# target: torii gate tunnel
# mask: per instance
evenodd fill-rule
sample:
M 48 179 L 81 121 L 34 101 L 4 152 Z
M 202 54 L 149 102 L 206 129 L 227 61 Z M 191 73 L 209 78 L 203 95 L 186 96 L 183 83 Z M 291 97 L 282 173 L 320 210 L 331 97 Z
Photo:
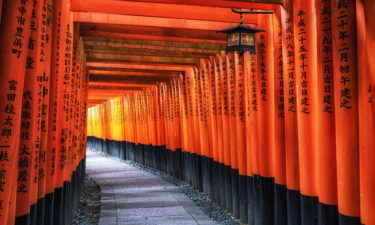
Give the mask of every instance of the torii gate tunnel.
M 70 225 L 82 191 L 87 147 L 160 170 L 187 182 L 244 224 L 257 225 L 355 225 L 360 224 L 375 225 L 375 1 L 367 0 L 102 0 L 0 0 L 0 225 Z M 256 35 L 256 54 L 232 52 L 225 53 L 227 37 L 219 31 L 237 24 L 238 16 L 232 12 L 231 8 L 274 12 L 270 14 L 246 15 L 244 22 L 264 31 Z

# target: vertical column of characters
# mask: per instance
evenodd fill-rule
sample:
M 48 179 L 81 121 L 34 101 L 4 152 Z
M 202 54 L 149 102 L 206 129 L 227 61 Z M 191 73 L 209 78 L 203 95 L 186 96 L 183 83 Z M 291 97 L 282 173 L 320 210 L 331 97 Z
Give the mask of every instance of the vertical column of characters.
M 318 40 L 317 38 L 318 49 L 317 74 L 318 81 L 317 85 L 318 89 L 318 141 L 318 164 L 319 190 L 319 202 L 324 203 L 319 205 L 320 216 L 319 220 L 325 223 L 332 224 L 338 223 L 337 213 L 335 212 L 337 204 L 337 173 L 336 160 L 335 121 L 334 98 L 334 78 L 332 60 L 332 30 L 331 7 L 331 1 L 327 0 L 321 0 L 315 2 L 317 19 L 316 18 Z
M 253 175 L 252 171 L 251 150 L 252 152 L 251 145 L 251 134 L 250 130 L 251 126 L 250 120 L 251 110 L 251 81 L 250 83 L 251 76 L 250 57 L 251 53 L 249 52 L 244 52 L 243 59 L 244 82 L 244 100 L 245 106 L 244 104 L 245 110 L 244 108 L 245 118 L 245 131 L 246 159 L 246 174 L 249 178 Z
M 361 220 L 361 224 L 375 224 L 375 214 L 373 213 L 375 210 L 375 179 L 373 175 L 375 172 L 375 164 L 373 163 L 375 158 L 375 135 L 375 67 L 374 63 L 375 58 L 375 54 L 373 50 L 375 46 L 375 2 L 367 0 L 363 1 L 357 0 L 357 15 L 358 49 L 359 74 L 358 78 L 359 97 L 359 131 L 360 161 L 360 172 Z
M 62 189 L 63 183 L 63 171 L 60 165 L 62 155 L 61 150 L 62 145 L 61 140 L 63 137 L 63 121 L 66 119 L 63 111 L 63 84 L 65 56 L 65 40 L 64 35 L 66 35 L 66 17 L 67 15 L 66 6 L 61 0 L 55 0 L 54 5 L 54 12 L 53 35 L 56 35 L 52 45 L 52 51 L 51 86 L 51 92 L 52 96 L 50 98 L 50 119 L 51 129 L 49 132 L 51 135 L 49 139 L 49 145 L 55 153 L 55 162 L 54 166 L 55 176 L 55 188 Z M 56 221 L 62 220 L 61 216 L 62 210 L 59 215 L 54 216 L 54 222 L 60 223 Z M 60 195 L 56 197 L 62 199 L 62 192 Z M 56 200 L 57 203 L 60 200 Z
M 199 123 L 200 119 L 200 74 L 198 69 L 196 68 L 194 68 L 194 81 L 193 85 L 194 89 L 194 106 L 195 110 L 194 117 L 194 130 L 196 131 L 195 136 L 195 152 L 198 156 L 199 155 L 204 151 L 202 150 L 201 149 L 201 143 Z
M 40 147 L 40 136 L 38 130 L 40 124 L 38 120 L 38 112 L 40 105 L 38 102 L 39 85 L 38 76 L 44 65 L 39 60 L 40 55 L 39 52 L 40 48 L 39 45 L 41 41 L 39 38 L 40 34 L 40 27 L 42 4 L 34 2 L 32 11 L 33 10 L 30 27 L 30 37 L 29 37 L 26 63 L 26 67 L 22 100 L 22 111 L 21 118 L 19 152 L 17 182 L 17 198 L 13 202 L 18 204 L 11 204 L 16 206 L 16 223 L 30 223 L 30 206 L 36 204 L 37 196 L 37 189 L 38 175 L 38 159 Z M 7 121 L 10 123 L 13 121 Z
M 86 67 L 84 48 L 83 43 L 84 42 L 80 41 L 80 46 L 79 50 L 80 60 L 79 58 L 80 64 L 79 66 L 80 68 L 79 78 L 80 82 L 80 87 L 78 91 L 80 93 L 84 93 L 81 95 L 78 94 L 79 98 L 80 106 L 79 118 L 81 130 L 80 143 L 81 143 L 80 148 L 80 153 L 81 157 L 80 161 L 82 161 L 86 156 L 87 124 L 87 112 L 88 108 L 87 104 L 88 82 L 86 79 L 87 78 L 86 73 Z
M 259 97 L 258 80 L 257 59 L 254 54 L 250 54 L 248 63 L 249 69 L 250 82 L 249 86 L 250 92 L 250 102 L 251 100 L 250 107 L 251 108 L 250 115 L 250 131 L 249 131 L 251 135 L 250 140 L 251 149 L 252 167 L 252 173 L 255 175 L 260 175 L 259 168 L 259 150 L 258 125 Z
M 160 139 L 159 145 L 161 146 L 165 145 L 165 136 L 164 119 L 164 106 L 165 102 L 163 100 L 163 86 L 160 84 L 158 84 L 158 98 L 159 112 L 159 116 L 158 131 L 160 136 L 159 141 Z
M 164 99 L 163 97 L 165 104 L 165 134 L 166 148 L 169 149 L 170 149 L 171 145 L 171 138 L 170 133 L 171 135 L 170 124 L 170 118 L 171 120 L 170 113 L 170 103 L 169 88 L 167 84 L 165 84 L 164 87 Z
M 217 149 L 216 158 L 216 162 L 221 163 L 219 164 L 224 164 L 224 146 L 223 121 L 223 95 L 221 86 L 222 80 L 222 75 L 220 72 L 220 66 L 218 56 L 217 54 L 213 59 L 212 63 L 213 65 L 213 75 L 214 83 L 212 88 L 214 88 L 215 94 L 216 116 L 217 141 L 216 147 Z M 222 185 L 224 184 L 219 184 Z
M 209 170 L 212 170 L 214 173 L 211 178 L 210 185 L 216 190 L 212 190 L 212 197 L 214 201 L 217 200 L 216 195 L 218 189 L 219 191 L 220 184 L 219 175 L 217 169 L 216 163 L 219 162 L 219 152 L 218 137 L 219 129 L 217 125 L 218 111 L 216 83 L 215 64 L 214 57 L 210 57 L 208 64 L 209 65 L 208 70 L 208 75 L 209 97 L 210 97 L 209 102 L 209 107 L 210 105 L 209 112 L 210 110 L 209 117 L 209 122 L 210 126 L 209 127 L 211 135 L 212 141 L 211 148 L 210 146 L 211 152 L 211 157 Z
M 237 141 L 236 122 L 236 117 L 238 112 L 235 99 L 236 93 L 236 87 L 234 67 L 234 55 L 235 54 L 231 53 L 226 55 L 225 59 L 225 63 L 227 75 L 228 81 L 227 79 L 228 93 L 228 99 L 229 121 L 229 126 L 231 131 L 230 140 L 231 165 L 232 169 L 237 170 L 238 170 L 238 162 L 237 149 L 238 145 Z
M 175 107 L 174 105 L 175 111 L 175 125 L 177 137 L 176 138 L 176 147 L 177 149 L 181 149 L 182 145 L 182 136 L 183 138 L 182 131 L 182 127 L 181 122 L 182 124 L 182 119 L 181 115 L 182 113 L 180 101 L 181 97 L 179 89 L 180 89 L 180 78 L 178 77 L 176 77 L 174 83 L 174 93 Z
M 200 61 L 198 82 L 199 82 L 198 86 L 199 108 L 199 122 L 200 138 L 200 142 L 201 156 L 208 157 L 209 153 L 209 141 L 207 137 L 207 121 L 206 114 L 207 116 L 206 109 L 206 85 L 207 70 L 206 65 L 204 60 Z
M 187 116 L 188 140 L 188 144 L 187 148 L 189 153 L 193 153 L 195 149 L 195 138 L 194 121 L 194 105 L 193 107 L 194 99 L 193 101 L 194 89 L 193 82 L 194 76 L 194 72 L 192 68 L 190 68 L 185 71 L 185 86 L 186 92 L 187 112 Z
M 234 52 L 234 65 L 235 87 L 235 99 L 237 111 L 236 118 L 237 141 L 238 145 L 237 150 L 239 175 L 244 176 L 246 175 L 246 157 L 245 153 L 246 149 L 246 141 L 245 136 L 246 132 L 245 121 L 245 90 L 244 85 L 245 87 L 244 64 L 244 59 L 242 54 L 241 56 L 238 52 Z
M 159 122 L 160 130 L 159 128 L 160 136 L 160 146 L 164 146 L 166 144 L 165 139 L 166 139 L 165 128 L 165 107 L 163 87 L 162 84 L 158 84 L 158 88 L 159 94 L 158 93 L 159 98 L 158 99 L 159 108 L 160 124 Z
M 188 107 L 187 90 L 186 86 L 187 80 L 186 82 L 187 77 L 186 73 L 185 75 L 180 74 L 179 91 L 181 98 L 178 100 L 180 100 L 181 110 L 181 115 L 182 135 L 182 151 L 185 152 L 189 149 L 188 146 Z
M 358 80 L 357 73 L 356 32 L 356 23 L 355 0 L 331 0 L 332 14 L 332 34 L 333 56 L 334 86 L 334 92 L 336 131 L 336 147 L 337 167 L 338 189 L 339 224 L 352 224 L 359 222 L 360 211 L 359 174 L 359 165 L 358 112 Z
M 156 88 L 155 86 L 150 89 L 151 93 L 149 94 L 151 94 L 150 98 L 151 96 L 152 108 L 151 115 L 153 130 L 152 128 L 153 138 L 152 144 L 155 148 L 155 146 L 158 146 L 158 141 L 157 122 L 158 117 L 157 113 L 156 94 Z
M 42 95 L 41 118 L 41 149 L 45 149 L 44 152 L 46 152 L 46 162 L 45 172 L 46 180 L 50 181 L 46 183 L 46 194 L 52 194 L 54 190 L 54 170 L 55 154 L 52 150 L 48 145 L 49 133 L 50 121 L 49 121 L 51 105 L 50 106 L 51 91 L 51 73 L 53 54 L 52 46 L 54 37 L 52 37 L 53 25 L 53 0 L 48 0 L 44 9 L 43 7 L 43 15 L 42 26 L 46 27 L 42 30 L 41 39 L 44 41 L 40 43 L 41 49 L 41 56 L 40 61 L 44 62 L 44 70 L 42 75 L 40 78 L 43 84 Z M 53 221 L 46 221 L 46 223 L 50 223 Z
M 173 103 L 174 103 L 172 88 L 172 84 L 169 82 L 167 86 L 168 110 L 168 124 L 167 129 L 168 127 L 168 133 L 169 139 L 168 137 L 169 145 L 168 149 L 173 151 L 175 150 L 176 138 L 176 131 L 173 123 L 174 121 L 174 107 Z
M 173 145 L 172 150 L 175 151 L 178 145 L 179 139 L 178 122 L 177 122 L 178 120 L 176 111 L 178 110 L 176 106 L 177 105 L 176 102 L 176 82 L 175 78 L 171 80 L 170 85 L 170 89 L 171 103 L 170 107 L 171 117 L 171 126 L 173 131 L 173 138 L 174 142 Z
M 285 140 L 285 114 L 284 79 L 282 47 L 282 33 L 281 12 L 280 7 L 277 7 L 273 16 L 272 17 L 273 39 L 274 51 L 274 61 L 273 65 L 274 71 L 274 105 L 275 109 L 274 113 L 275 121 L 275 128 L 274 139 L 275 137 L 274 162 L 275 192 L 274 200 L 275 208 L 274 217 L 274 221 L 278 221 L 282 225 L 287 224 L 286 195 L 286 162 L 285 155 L 286 157 Z
M 207 77 L 206 78 L 206 89 L 207 95 L 206 93 L 207 101 L 206 99 L 207 105 L 206 109 L 207 113 L 207 123 L 208 127 L 209 145 L 209 159 L 208 166 L 210 166 L 212 162 L 213 159 L 216 158 L 217 148 L 217 133 L 216 118 L 217 114 L 215 101 L 216 97 L 215 92 L 215 81 L 213 72 L 213 62 L 210 58 L 209 60 L 206 60 Z M 208 167 L 209 169 L 212 167 Z
M 79 24 L 74 24 L 72 28 L 73 29 L 72 52 L 71 80 L 71 118 L 72 122 L 70 127 L 72 135 L 71 140 L 71 150 L 72 148 L 71 157 L 71 170 L 73 173 L 76 172 L 76 167 L 77 169 L 78 164 L 77 160 L 79 159 L 78 154 L 79 150 L 78 145 L 79 147 L 79 142 L 78 137 L 81 130 L 79 124 L 78 117 L 79 119 L 79 97 L 78 93 L 79 83 L 79 74 L 80 72 L 79 63 L 80 58 L 79 53 Z
M 300 225 L 300 198 L 299 193 L 300 185 L 299 164 L 298 141 L 297 116 L 296 84 L 295 57 L 294 31 L 293 24 L 293 6 L 291 1 L 287 1 L 281 9 L 282 33 L 282 44 L 283 66 L 284 89 L 285 107 L 285 126 L 286 172 L 287 194 L 287 218 L 288 224 L 295 225 Z
M 61 68 L 61 75 L 63 75 L 61 81 L 63 104 L 62 108 L 63 112 L 63 120 L 62 133 L 60 141 L 61 144 L 60 149 L 61 158 L 60 156 L 59 166 L 63 173 L 63 182 L 70 182 L 71 178 L 71 167 L 70 169 L 71 151 L 72 151 L 71 144 L 72 131 L 70 125 L 71 127 L 71 101 L 72 95 L 71 91 L 72 77 L 72 51 L 73 45 L 72 41 L 73 35 L 73 29 L 70 12 L 70 2 L 64 2 L 65 6 L 66 14 L 65 21 L 66 19 L 66 29 L 64 34 L 63 32 L 63 42 L 65 43 L 64 56 L 64 62 Z
M 17 170 L 18 166 L 20 128 L 21 122 L 22 99 L 24 83 L 28 43 L 30 35 L 30 30 L 31 18 L 33 7 L 32 1 L 28 0 L 19 0 L 15 1 L 3 1 L 3 11 L 0 35 L 2 54 L 0 54 L 0 125 L 0 219 L 0 224 L 8 224 L 14 222 L 14 218 L 8 218 L 8 213 L 14 211 L 18 176 Z M 12 195 L 13 201 L 9 202 Z

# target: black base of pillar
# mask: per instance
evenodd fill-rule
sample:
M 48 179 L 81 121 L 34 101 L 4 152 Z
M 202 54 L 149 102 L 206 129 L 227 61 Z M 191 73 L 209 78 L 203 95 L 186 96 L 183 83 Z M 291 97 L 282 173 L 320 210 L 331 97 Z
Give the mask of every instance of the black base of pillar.
M 44 225 L 45 206 L 45 198 L 40 198 L 39 200 L 38 198 L 37 205 L 37 220 L 36 224 L 40 225 Z
M 299 191 L 292 190 L 288 189 L 287 192 L 287 215 L 288 225 L 300 225 L 301 223 L 301 218 L 300 199 L 300 195 Z
M 248 200 L 247 193 L 247 176 L 241 175 L 239 175 L 239 195 L 240 213 L 240 222 L 246 224 L 248 221 L 248 208 L 247 210 L 248 205 L 247 198 Z
M 287 220 L 287 192 L 286 187 L 285 185 L 275 184 L 274 191 L 274 205 L 275 209 L 274 216 L 275 223 L 282 225 L 288 225 Z
M 231 173 L 232 175 L 232 184 L 233 206 L 233 215 L 236 219 L 240 219 L 240 206 L 239 197 L 240 199 L 239 192 L 239 178 L 238 169 L 232 169 Z
M 51 194 L 47 194 L 45 198 L 45 225 L 55 225 L 53 224 L 53 220 L 54 202 L 54 193 L 49 193 Z

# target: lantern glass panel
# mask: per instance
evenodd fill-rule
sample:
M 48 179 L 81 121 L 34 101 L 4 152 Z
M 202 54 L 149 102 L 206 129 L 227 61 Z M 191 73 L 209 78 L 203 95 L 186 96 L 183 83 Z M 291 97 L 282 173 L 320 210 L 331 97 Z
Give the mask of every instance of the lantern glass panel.
M 228 37 L 228 46 L 240 45 L 239 44 L 239 33 L 232 33 L 234 34 L 229 34 Z
M 255 46 L 254 38 L 254 34 L 246 33 L 241 33 L 241 43 L 242 45 Z

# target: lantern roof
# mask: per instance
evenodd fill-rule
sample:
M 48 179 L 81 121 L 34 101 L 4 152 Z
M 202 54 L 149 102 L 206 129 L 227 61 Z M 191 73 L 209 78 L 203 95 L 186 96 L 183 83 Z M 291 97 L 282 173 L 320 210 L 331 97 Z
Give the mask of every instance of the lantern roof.
M 227 28 L 223 30 L 217 32 L 225 33 L 229 34 L 242 32 L 245 33 L 251 33 L 264 32 L 264 30 L 259 29 L 251 27 L 247 25 L 240 24 L 234 27 Z

